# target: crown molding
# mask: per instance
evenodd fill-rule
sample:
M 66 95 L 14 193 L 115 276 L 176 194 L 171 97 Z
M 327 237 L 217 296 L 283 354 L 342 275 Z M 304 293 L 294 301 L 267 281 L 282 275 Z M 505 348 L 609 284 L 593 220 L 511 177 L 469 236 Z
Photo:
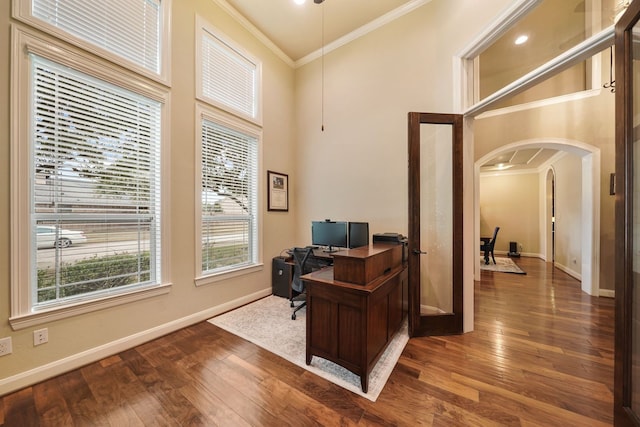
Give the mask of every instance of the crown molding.
M 268 48 L 289 66 L 293 68 L 295 67 L 295 62 L 276 45 L 271 40 L 225 0 L 211 0 L 215 3 L 239 23 L 248 31 Z
M 294 67 L 298 68 L 311 62 L 334 50 L 347 44 L 379 28 L 432 1 L 433 0 L 412 0 L 380 17 L 345 35 L 296 61 Z
M 542 2 L 542 0 L 517 0 L 501 14 L 495 18 L 491 24 L 472 41 L 469 44 L 466 48 L 456 56 L 464 59 L 470 59 L 475 57 L 490 46 L 516 23 Z

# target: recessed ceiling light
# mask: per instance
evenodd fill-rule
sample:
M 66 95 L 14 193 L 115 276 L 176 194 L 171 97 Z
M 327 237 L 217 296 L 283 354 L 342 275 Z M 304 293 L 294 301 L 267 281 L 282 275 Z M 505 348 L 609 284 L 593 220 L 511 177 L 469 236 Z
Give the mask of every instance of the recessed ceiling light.
M 498 171 L 505 170 L 510 169 L 510 168 L 514 166 L 515 165 L 510 164 L 500 163 L 496 165 L 495 170 L 500 170 Z
M 515 43 L 516 45 L 520 45 L 524 43 L 528 40 L 528 36 L 526 35 L 521 35 L 516 38 Z
M 306 0 L 294 0 L 295 3 L 299 5 L 300 5 L 304 4 Z

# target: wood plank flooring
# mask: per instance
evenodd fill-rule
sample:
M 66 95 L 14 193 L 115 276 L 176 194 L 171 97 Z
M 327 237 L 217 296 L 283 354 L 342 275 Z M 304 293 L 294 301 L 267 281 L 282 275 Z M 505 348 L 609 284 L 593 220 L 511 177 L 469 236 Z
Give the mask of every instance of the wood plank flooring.
M 475 331 L 461 336 L 417 338 L 409 341 L 385 388 L 375 403 L 351 393 L 209 323 L 203 322 L 47 381 L 0 398 L 0 426 L 305 426 L 309 425 L 344 426 L 599 426 L 612 424 L 614 303 L 612 299 L 591 297 L 581 292 L 579 282 L 538 259 L 521 258 L 516 261 L 528 275 L 484 272 L 475 292 Z

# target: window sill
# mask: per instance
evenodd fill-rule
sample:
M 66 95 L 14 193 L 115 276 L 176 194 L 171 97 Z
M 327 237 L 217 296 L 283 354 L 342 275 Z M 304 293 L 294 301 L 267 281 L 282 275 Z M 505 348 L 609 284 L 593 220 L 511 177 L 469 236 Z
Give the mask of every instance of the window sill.
M 222 281 L 228 279 L 245 275 L 261 271 L 263 270 L 263 263 L 260 263 L 241 268 L 208 275 L 195 278 L 195 286 L 201 286 Z
M 100 310 L 166 294 L 170 292 L 172 284 L 168 283 L 129 292 L 124 294 L 109 296 L 89 301 L 85 301 L 74 304 L 49 309 L 23 315 L 14 316 L 9 319 L 9 323 L 14 331 L 20 330 L 62 319 Z

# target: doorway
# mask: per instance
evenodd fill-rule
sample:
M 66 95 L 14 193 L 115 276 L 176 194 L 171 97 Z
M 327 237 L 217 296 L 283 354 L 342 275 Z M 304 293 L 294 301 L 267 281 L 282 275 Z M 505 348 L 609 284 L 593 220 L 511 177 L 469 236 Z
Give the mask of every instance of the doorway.
M 555 170 L 551 166 L 547 172 L 545 189 L 546 191 L 546 202 L 547 202 L 545 218 L 548 225 L 545 229 L 547 244 L 546 250 L 545 251 L 547 255 L 546 261 L 548 262 L 555 263 L 555 210 L 556 206 L 555 193 Z
M 490 159 L 496 157 L 501 152 L 516 149 L 533 148 L 538 147 L 570 152 L 581 157 L 582 161 L 582 179 L 579 189 L 582 193 L 581 209 L 582 223 L 580 229 L 582 251 L 581 272 L 582 290 L 589 295 L 599 296 L 600 249 L 600 149 L 596 147 L 575 140 L 557 139 L 537 139 L 525 140 L 505 145 L 488 153 L 475 162 L 475 187 L 474 196 L 475 200 L 479 200 L 480 189 L 479 185 L 480 167 Z M 542 218 L 540 230 L 545 230 L 551 228 L 551 218 L 545 214 L 549 208 L 546 193 L 539 196 L 541 200 L 540 207 Z M 541 246 L 545 252 L 542 257 L 547 260 L 552 258 L 552 254 L 548 251 L 552 246 L 547 233 L 540 231 Z M 474 280 L 480 280 L 480 253 L 475 251 L 475 263 Z M 479 239 L 480 222 L 479 201 L 474 213 L 475 229 Z
M 614 37 L 613 27 L 608 27 L 590 36 L 576 47 L 558 55 L 530 72 L 489 95 L 480 98 L 477 57 L 532 9 L 538 2 L 534 0 L 519 0 L 490 26 L 487 31 L 480 35 L 454 58 L 454 111 L 465 113 L 465 157 L 476 166 L 465 171 L 464 181 L 467 187 L 475 190 L 464 193 L 465 206 L 474 208 L 466 211 L 464 218 L 465 229 L 474 231 L 465 235 L 464 252 L 466 259 L 464 274 L 465 331 L 473 330 L 474 301 L 473 297 L 475 282 L 480 276 L 478 257 L 478 244 L 480 240 L 478 188 L 479 164 L 476 160 L 476 144 L 474 140 L 474 123 L 477 117 L 495 115 L 496 111 L 489 111 L 502 101 L 519 94 L 555 76 L 564 70 L 583 61 L 590 61 L 593 67 L 592 90 L 541 100 L 546 106 L 559 105 L 555 111 L 560 113 L 550 118 L 560 123 L 553 135 L 568 135 L 566 125 L 576 124 L 575 118 L 588 116 L 601 117 L 608 107 L 603 108 L 596 98 L 601 94 L 600 53 L 612 45 Z M 586 239 L 591 251 L 583 257 L 583 264 L 590 263 L 589 268 L 583 268 L 589 276 L 583 275 L 583 282 L 595 283 L 589 289 L 591 295 L 599 295 L 600 266 L 597 262 L 600 257 L 600 194 L 590 190 L 592 207 L 586 211 L 591 215 L 583 225 L 582 236 L 587 231 L 590 238 Z M 600 152 L 582 158 L 600 189 Z M 597 129 L 585 130 L 600 121 L 593 120 L 586 122 L 580 131 L 587 139 L 597 133 L 603 135 L 600 140 L 606 141 L 607 136 L 603 125 Z M 582 108 L 563 110 L 561 104 L 574 102 Z M 603 236 L 603 244 L 608 250 L 614 242 L 607 234 Z M 510 109 L 515 112 L 531 108 L 536 101 L 523 106 L 517 106 Z M 514 122 L 506 124 L 504 128 L 494 127 L 494 136 L 499 137 L 501 129 L 508 129 Z M 611 214 L 607 205 L 604 215 L 607 220 Z M 594 229 L 585 231 L 586 223 L 593 225 Z M 609 152 L 605 151 L 608 165 Z M 608 251 L 603 257 L 609 259 Z M 547 238 L 543 236 L 545 248 Z M 496 147 L 495 141 L 490 146 Z

